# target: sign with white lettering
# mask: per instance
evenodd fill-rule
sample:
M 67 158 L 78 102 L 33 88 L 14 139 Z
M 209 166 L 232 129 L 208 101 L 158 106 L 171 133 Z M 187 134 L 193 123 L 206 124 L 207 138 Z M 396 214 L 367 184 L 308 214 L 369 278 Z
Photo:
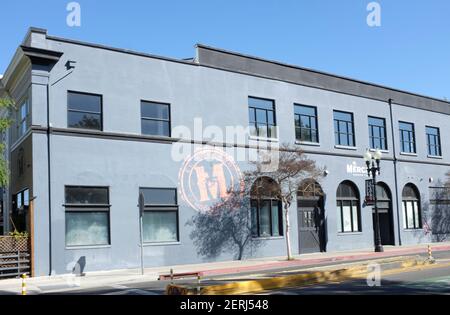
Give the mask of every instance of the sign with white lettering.
M 352 164 L 347 164 L 346 169 L 348 174 L 350 174 L 354 176 L 367 176 L 367 167 L 365 166 L 360 166 L 355 162 L 350 163 Z

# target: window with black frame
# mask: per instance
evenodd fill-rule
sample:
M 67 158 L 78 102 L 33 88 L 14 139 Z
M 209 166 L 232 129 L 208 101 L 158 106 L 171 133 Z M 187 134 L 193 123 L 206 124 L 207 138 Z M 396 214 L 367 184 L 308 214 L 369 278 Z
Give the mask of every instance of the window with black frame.
M 277 138 L 276 128 L 275 105 L 275 101 L 251 97 L 250 97 L 248 98 L 249 112 L 249 119 L 250 135 L 253 136 L 265 138 Z
M 28 222 L 27 218 L 29 210 L 29 206 L 30 198 L 28 188 L 13 195 L 12 210 L 10 217 L 10 222 L 14 231 L 23 232 L 28 231 Z
M 295 129 L 296 133 L 296 141 L 315 143 L 319 143 L 318 127 L 317 120 L 317 108 L 312 106 L 294 104 Z
M 147 135 L 161 136 L 170 137 L 170 106 L 169 104 L 141 101 L 141 128 L 142 134 Z
M 439 128 L 427 126 L 426 129 L 427 142 L 428 150 L 428 155 L 430 156 L 434 156 L 438 157 L 442 156 L 441 145 L 440 132 Z
M 106 187 L 67 186 L 66 186 L 65 189 L 65 234 L 67 247 L 80 246 L 89 246 L 110 245 L 110 216 L 109 189 Z
M 402 192 L 402 200 L 403 220 L 403 224 L 404 228 L 409 230 L 420 229 L 422 228 L 422 224 L 420 202 L 420 196 L 417 188 L 412 184 L 406 184 Z
M 17 110 L 17 120 L 16 124 L 17 132 L 17 139 L 21 137 L 25 134 L 28 129 L 30 125 L 30 121 L 29 117 L 30 113 L 30 109 L 29 100 L 25 98 L 24 102 L 23 100 Z
M 354 147 L 355 145 L 354 125 L 353 114 L 351 113 L 339 111 L 333 111 L 334 118 L 335 138 L 335 144 L 341 146 Z
M 68 127 L 71 128 L 87 129 L 96 130 L 102 130 L 102 96 L 93 94 L 74 92 L 68 91 Z
M 142 193 L 144 197 L 143 231 L 143 238 L 145 243 L 154 243 L 175 242 L 179 242 L 178 212 L 177 195 L 177 190 L 173 188 L 140 188 L 140 193 Z
M 368 118 L 369 130 L 369 140 L 370 148 L 373 149 L 387 150 L 386 122 L 384 118 L 373 117 L 369 116 Z
M 271 179 L 265 178 L 261 178 L 256 181 L 252 187 L 251 204 L 252 235 L 255 237 L 274 237 L 283 236 L 282 211 L 282 203 L 276 196 L 276 192 L 279 188 L 278 184 Z
M 415 154 L 416 152 L 415 135 L 414 125 L 413 123 L 403 122 L 399 122 L 400 141 L 401 143 L 401 152 L 404 153 L 411 153 Z
M 360 200 L 359 193 L 355 185 L 352 182 L 346 181 L 339 185 L 336 198 L 337 198 L 338 226 L 338 232 L 343 233 L 361 232 L 360 204 Z

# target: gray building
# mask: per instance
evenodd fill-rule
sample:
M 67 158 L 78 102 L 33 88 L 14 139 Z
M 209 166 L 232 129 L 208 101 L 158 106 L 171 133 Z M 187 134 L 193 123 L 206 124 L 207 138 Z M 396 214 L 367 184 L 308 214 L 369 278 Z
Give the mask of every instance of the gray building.
M 26 219 L 29 202 L 33 199 L 34 267 L 37 275 L 71 272 L 74 262 L 81 262 L 87 271 L 139 267 L 140 244 L 138 198 L 140 191 L 145 194 L 144 234 L 144 262 L 148 267 L 233 259 L 234 253 L 224 252 L 213 258 L 200 255 L 191 237 L 193 226 L 188 223 L 200 209 L 202 191 L 191 187 L 192 168 L 186 160 L 174 158 L 174 146 L 181 143 L 206 149 L 212 146 L 240 148 L 245 151 L 254 148 L 252 143 L 289 143 L 302 149 L 321 167 L 326 168 L 326 176 L 312 187 L 325 193 L 316 198 L 304 197 L 310 186 L 299 189 L 299 198 L 290 211 L 292 225 L 291 238 L 294 253 L 370 248 L 374 245 L 373 210 L 364 201 L 367 176 L 363 156 L 367 149 L 381 149 L 383 153 L 378 187 L 382 241 L 386 245 L 396 246 L 434 241 L 432 219 L 436 192 L 441 190 L 450 164 L 450 102 L 343 77 L 200 45 L 196 46 L 195 59 L 179 60 L 50 36 L 46 30 L 31 28 L 13 58 L 1 81 L 1 91 L 12 96 L 17 102 L 17 118 L 8 135 L 11 181 L 4 193 L 5 217 L 11 217 L 21 229 L 30 229 Z M 254 205 L 255 237 L 265 241 L 245 256 L 257 257 L 285 255 L 285 242 L 280 210 L 274 202 Z M 203 127 L 211 126 L 223 130 L 230 126 L 251 126 L 245 139 L 206 140 L 195 132 L 200 118 Z M 231 176 L 249 168 L 249 162 L 225 159 L 224 166 Z M 178 135 L 181 126 L 192 131 L 191 135 Z M 13 229 L 9 220 L 4 219 L 6 232 Z M 317 225 L 312 218 L 318 211 L 321 219 Z M 215 190 L 207 189 L 208 197 Z M 209 178 L 207 169 L 203 178 Z

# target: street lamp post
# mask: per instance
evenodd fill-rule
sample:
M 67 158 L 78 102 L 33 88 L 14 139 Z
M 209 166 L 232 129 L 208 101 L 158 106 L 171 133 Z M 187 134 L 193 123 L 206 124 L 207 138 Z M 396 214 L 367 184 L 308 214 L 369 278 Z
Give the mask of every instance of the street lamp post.
M 381 151 L 378 148 L 373 155 L 369 150 L 365 153 L 364 158 L 367 166 L 368 176 L 371 177 L 373 185 L 374 202 L 375 216 L 375 252 L 383 252 L 384 250 L 381 241 L 380 229 L 378 208 L 377 203 L 377 193 L 376 184 L 377 186 L 376 176 L 380 174 L 380 163 L 382 155 Z

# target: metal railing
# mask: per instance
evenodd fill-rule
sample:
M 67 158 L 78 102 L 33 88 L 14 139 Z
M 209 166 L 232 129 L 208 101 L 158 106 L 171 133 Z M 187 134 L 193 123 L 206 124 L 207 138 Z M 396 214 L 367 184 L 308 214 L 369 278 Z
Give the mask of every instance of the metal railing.
M 30 275 L 31 264 L 30 255 L 28 252 L 21 252 L 19 251 L 15 253 L 0 253 L 0 279 L 4 278 L 8 278 L 19 277 L 24 274 Z

